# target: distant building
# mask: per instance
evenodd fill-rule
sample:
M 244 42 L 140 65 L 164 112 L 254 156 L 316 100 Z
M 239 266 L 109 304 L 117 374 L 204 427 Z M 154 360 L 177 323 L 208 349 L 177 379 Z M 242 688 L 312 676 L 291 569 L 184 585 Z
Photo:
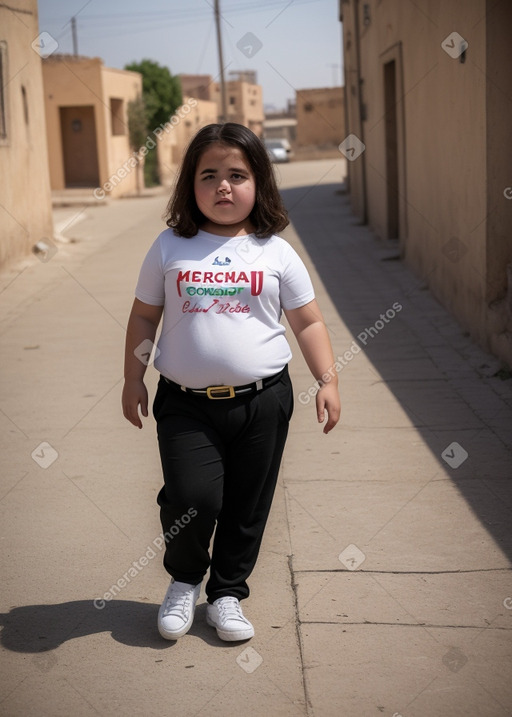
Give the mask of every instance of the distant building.
M 344 87 L 334 87 L 332 88 L 305 89 L 296 91 L 297 147 L 310 147 L 325 148 L 338 146 L 344 137 Z
M 262 137 L 264 116 L 262 90 L 262 86 L 240 81 L 228 81 L 226 84 L 226 95 L 227 115 L 226 120 L 244 125 L 253 131 L 258 137 Z M 213 98 L 217 103 L 220 115 L 222 111 L 221 100 L 220 83 L 214 83 Z
M 211 75 L 193 75 L 181 74 L 179 76 L 183 97 L 193 97 L 197 99 L 208 101 L 212 100 L 213 88 L 213 80 Z
M 236 81 L 245 82 L 256 85 L 257 83 L 257 71 L 253 70 L 244 70 L 242 71 L 238 70 L 228 72 L 231 81 Z
M 343 27 L 347 112 L 347 158 L 350 198 L 354 212 L 383 239 L 396 239 L 403 258 L 478 342 L 512 366 L 512 81 L 512 44 L 509 37 L 512 26 L 512 2 L 491 3 L 485 0 L 446 0 L 442 3 L 427 3 L 424 9 L 410 2 L 405 13 L 402 0 L 372 1 L 363 4 L 355 0 L 340 0 L 339 9 Z
M 52 212 L 44 109 L 41 59 L 39 54 L 37 0 L 12 0 L 8 5 L 0 4 L 0 221 L 1 228 L 0 243 L 0 262 L 2 266 L 25 255 L 39 241 L 53 238 Z
M 296 139 L 296 133 L 297 121 L 295 118 L 287 117 L 281 117 L 267 116 L 264 121 L 264 139 L 286 139 L 292 146 L 295 145 Z
M 215 102 L 183 96 L 183 102 L 174 115 L 167 124 L 169 130 L 159 133 L 157 146 L 159 179 L 162 185 L 170 186 L 174 179 L 177 167 L 181 162 L 186 148 L 193 137 L 199 129 L 207 125 L 218 121 L 218 108 Z
M 226 120 L 244 125 L 256 133 L 260 138 L 263 134 L 263 123 L 264 119 L 262 86 L 243 80 L 232 80 L 225 83 L 226 93 L 227 116 Z M 218 110 L 218 118 L 222 113 L 220 83 L 214 82 L 210 75 L 180 75 L 183 95 L 216 102 Z M 257 75 L 251 71 L 242 71 L 238 75 L 252 78 Z
M 139 73 L 103 67 L 102 59 L 53 54 L 43 61 L 44 98 L 50 163 L 51 190 L 61 190 L 73 188 L 103 188 L 106 194 L 114 197 L 135 193 L 143 180 L 140 166 L 134 167 L 129 164 L 133 151 L 129 141 L 127 111 L 128 103 L 142 95 L 142 78 Z

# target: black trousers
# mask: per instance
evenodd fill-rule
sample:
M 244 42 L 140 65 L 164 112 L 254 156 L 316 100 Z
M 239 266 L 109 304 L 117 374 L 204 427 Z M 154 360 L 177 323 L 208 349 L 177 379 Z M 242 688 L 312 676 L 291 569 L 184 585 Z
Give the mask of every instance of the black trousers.
M 258 392 L 229 399 L 214 400 L 184 392 L 170 385 L 161 376 L 153 406 L 164 479 L 164 485 L 157 498 L 166 546 L 163 566 L 175 580 L 195 584 L 200 583 L 210 566 L 210 575 L 206 588 L 208 603 L 224 596 L 234 596 L 241 600 L 249 595 L 247 580 L 255 565 L 273 497 L 293 406 L 293 391 L 286 366 L 275 383 Z M 210 543 L 215 530 L 210 559 Z

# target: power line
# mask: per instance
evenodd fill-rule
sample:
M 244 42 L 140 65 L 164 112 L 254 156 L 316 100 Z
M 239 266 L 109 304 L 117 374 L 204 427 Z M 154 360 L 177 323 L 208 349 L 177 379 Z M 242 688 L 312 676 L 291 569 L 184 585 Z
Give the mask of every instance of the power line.
M 185 24 L 211 18 L 211 12 L 208 8 L 202 9 L 183 8 L 167 12 L 153 12 L 112 14 L 112 13 L 89 15 L 80 15 L 81 30 L 86 25 L 88 30 L 97 27 L 104 29 L 108 29 L 111 35 L 113 34 L 111 28 L 105 28 L 105 21 L 116 21 L 116 33 L 122 25 L 140 25 L 146 23 L 153 24 L 157 21 L 159 28 L 163 23 L 176 24 Z M 233 15 L 266 10 L 291 5 L 281 0 L 268 0 L 261 2 L 252 2 L 246 5 L 237 4 L 226 6 L 222 15 L 233 14 Z M 293 6 L 322 2 L 326 0 L 294 0 Z M 47 22 L 58 22 L 62 18 L 54 16 L 47 18 Z

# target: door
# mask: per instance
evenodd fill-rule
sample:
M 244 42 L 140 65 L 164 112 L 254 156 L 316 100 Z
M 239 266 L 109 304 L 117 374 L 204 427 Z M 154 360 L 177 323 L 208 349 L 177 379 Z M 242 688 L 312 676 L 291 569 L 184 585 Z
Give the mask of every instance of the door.
M 384 64 L 384 95 L 385 117 L 385 145 L 386 167 L 387 207 L 387 238 L 392 239 L 399 237 L 399 172 L 398 149 L 397 102 L 396 62 L 393 60 Z
M 96 130 L 93 106 L 77 106 L 73 107 L 60 107 L 60 117 L 64 170 L 65 184 L 66 188 L 89 187 L 95 187 L 99 185 L 99 169 Z

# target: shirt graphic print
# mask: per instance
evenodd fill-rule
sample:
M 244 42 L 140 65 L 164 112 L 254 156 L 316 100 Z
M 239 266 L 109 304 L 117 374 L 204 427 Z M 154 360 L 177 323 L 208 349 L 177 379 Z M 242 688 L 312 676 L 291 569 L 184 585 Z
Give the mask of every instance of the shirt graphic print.
M 201 231 L 190 239 L 178 237 L 168 228 L 155 240 L 144 261 L 135 293 L 139 301 L 165 307 L 155 366 L 163 375 L 189 388 L 203 388 L 209 385 L 241 385 L 278 373 L 291 358 L 291 352 L 280 321 L 282 309 L 293 309 L 309 303 L 314 297 L 311 281 L 302 260 L 286 241 L 276 235 L 262 240 L 251 235 L 231 238 L 218 236 Z

